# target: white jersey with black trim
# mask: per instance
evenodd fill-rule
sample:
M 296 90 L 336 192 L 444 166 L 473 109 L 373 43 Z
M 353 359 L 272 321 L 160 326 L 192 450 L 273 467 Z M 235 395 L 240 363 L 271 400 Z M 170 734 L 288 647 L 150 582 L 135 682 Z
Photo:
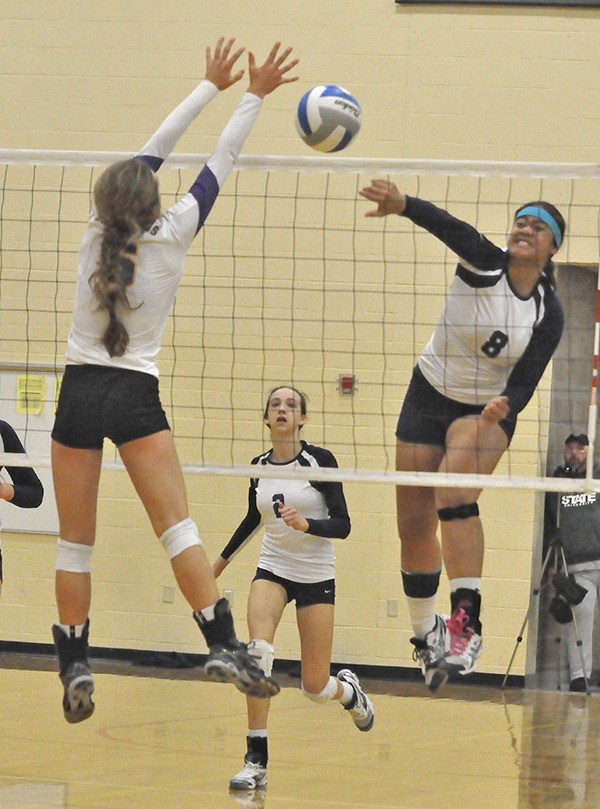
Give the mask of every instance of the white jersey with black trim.
M 157 361 L 163 331 L 182 277 L 184 261 L 192 240 L 204 223 L 226 178 L 231 170 L 262 106 L 262 100 L 254 94 L 246 93 L 219 138 L 215 150 L 187 193 L 159 217 L 124 261 L 123 268 L 130 278 L 127 293 L 130 308 L 120 308 L 118 314 L 128 332 L 130 340 L 125 356 L 111 358 L 101 342 L 108 320 L 107 311 L 100 311 L 88 280 L 98 265 L 103 226 L 92 209 L 80 251 L 73 320 L 67 346 L 66 364 L 90 364 L 125 368 L 159 376 Z M 203 81 L 167 118 L 136 157 L 156 171 L 184 132 L 201 110 L 217 93 L 217 89 L 210 81 Z
M 242 550 L 263 524 L 264 534 L 258 566 L 288 580 L 301 583 L 313 583 L 333 579 L 335 575 L 335 555 L 332 538 L 345 538 L 350 532 L 350 520 L 341 483 L 325 481 L 312 482 L 306 480 L 259 478 L 250 481 L 247 513 L 220 556 L 230 561 Z M 287 464 L 275 464 L 271 459 L 272 450 L 253 459 L 252 464 L 280 466 L 289 472 L 298 467 L 338 467 L 332 452 L 303 442 L 301 452 Z M 286 525 L 278 512 L 277 501 L 295 507 L 299 515 L 307 519 L 310 529 L 305 533 Z
M 447 299 L 436 328 L 418 360 L 419 367 L 430 384 L 447 397 L 466 404 L 483 405 L 491 398 L 500 394 L 506 387 L 511 370 L 524 353 L 530 343 L 534 327 L 540 323 L 544 314 L 544 295 L 523 299 L 514 294 L 506 272 L 490 274 L 494 281 L 493 285 L 482 287 L 477 285 L 480 275 L 475 269 L 461 267 L 461 274 L 456 274 L 449 288 Z
M 459 256 L 459 262 L 436 328 L 418 360 L 418 366 L 429 383 L 445 397 L 464 404 L 483 405 L 493 396 L 508 395 L 511 413 L 516 415 L 529 401 L 560 339 L 564 318 L 560 303 L 545 275 L 528 298 L 520 297 L 511 285 L 508 273 L 508 252 L 488 240 L 474 228 L 428 202 L 407 196 L 405 216 L 434 234 Z

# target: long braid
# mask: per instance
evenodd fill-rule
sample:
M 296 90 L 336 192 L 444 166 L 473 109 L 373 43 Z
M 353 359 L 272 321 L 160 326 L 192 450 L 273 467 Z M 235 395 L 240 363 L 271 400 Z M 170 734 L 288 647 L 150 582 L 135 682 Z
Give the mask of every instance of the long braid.
M 135 247 L 144 230 L 151 224 L 159 204 L 157 183 L 151 170 L 140 161 L 134 159 L 117 162 L 104 171 L 94 188 L 94 197 L 99 217 L 104 226 L 98 264 L 89 281 L 98 303 L 98 309 L 107 311 L 108 323 L 102 339 L 103 343 L 110 357 L 121 357 L 126 352 L 130 336 L 119 316 L 119 310 L 132 308 L 127 297 L 127 288 L 130 278 L 127 269 L 129 258 L 128 248 Z
M 127 283 L 124 273 L 123 261 L 126 257 L 125 248 L 129 245 L 135 243 L 141 234 L 141 230 L 134 221 L 130 222 L 121 221 L 105 225 L 100 254 L 99 265 L 90 280 L 95 295 L 98 301 L 98 308 L 108 312 L 109 322 L 103 337 L 103 344 L 111 357 L 123 356 L 129 342 L 129 335 L 124 325 L 117 315 L 118 304 L 128 309 L 130 305 L 126 293 Z

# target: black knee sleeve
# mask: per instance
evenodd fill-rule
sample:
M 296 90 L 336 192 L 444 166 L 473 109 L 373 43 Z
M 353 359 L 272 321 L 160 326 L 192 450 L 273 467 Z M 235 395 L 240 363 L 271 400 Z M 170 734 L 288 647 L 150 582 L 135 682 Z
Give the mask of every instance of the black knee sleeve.
M 442 508 L 438 510 L 438 514 L 439 520 L 443 522 L 455 520 L 461 520 L 479 516 L 479 510 L 477 502 L 473 502 L 451 507 Z
M 441 571 L 437 571 L 433 573 L 408 573 L 403 570 L 401 570 L 404 592 L 407 597 L 416 598 L 429 598 L 436 594 L 438 589 Z

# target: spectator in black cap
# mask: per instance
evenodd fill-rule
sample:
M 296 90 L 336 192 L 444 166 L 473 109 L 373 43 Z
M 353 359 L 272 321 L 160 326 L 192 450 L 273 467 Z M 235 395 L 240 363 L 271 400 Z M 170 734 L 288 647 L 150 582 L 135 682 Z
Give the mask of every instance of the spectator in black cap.
M 547 548 L 553 542 L 559 542 L 564 552 L 568 572 L 587 593 L 580 603 L 571 605 L 581 643 L 580 656 L 573 620 L 565 622 L 565 629 L 570 677 L 570 691 L 586 691 L 586 680 L 590 678 L 592 671 L 592 647 L 594 615 L 600 588 L 600 493 L 594 492 L 548 493 L 546 501 L 545 542 Z M 564 447 L 564 465 L 556 468 L 553 477 L 585 478 L 589 444 L 588 435 L 571 433 L 566 439 Z M 593 478 L 600 478 L 600 465 L 596 462 L 593 467 Z M 582 670 L 582 658 L 586 671 Z

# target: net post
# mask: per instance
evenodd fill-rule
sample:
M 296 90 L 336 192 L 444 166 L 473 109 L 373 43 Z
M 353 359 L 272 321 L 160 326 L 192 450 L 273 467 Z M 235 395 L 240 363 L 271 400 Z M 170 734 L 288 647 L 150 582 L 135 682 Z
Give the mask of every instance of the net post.
M 598 372 L 598 359 L 600 347 L 600 265 L 599 265 L 597 277 L 597 285 L 595 319 L 592 373 L 590 403 L 588 414 L 588 421 L 587 432 L 589 443 L 586 465 L 586 477 L 590 482 L 593 478 L 594 455 L 597 413 L 597 394 Z

